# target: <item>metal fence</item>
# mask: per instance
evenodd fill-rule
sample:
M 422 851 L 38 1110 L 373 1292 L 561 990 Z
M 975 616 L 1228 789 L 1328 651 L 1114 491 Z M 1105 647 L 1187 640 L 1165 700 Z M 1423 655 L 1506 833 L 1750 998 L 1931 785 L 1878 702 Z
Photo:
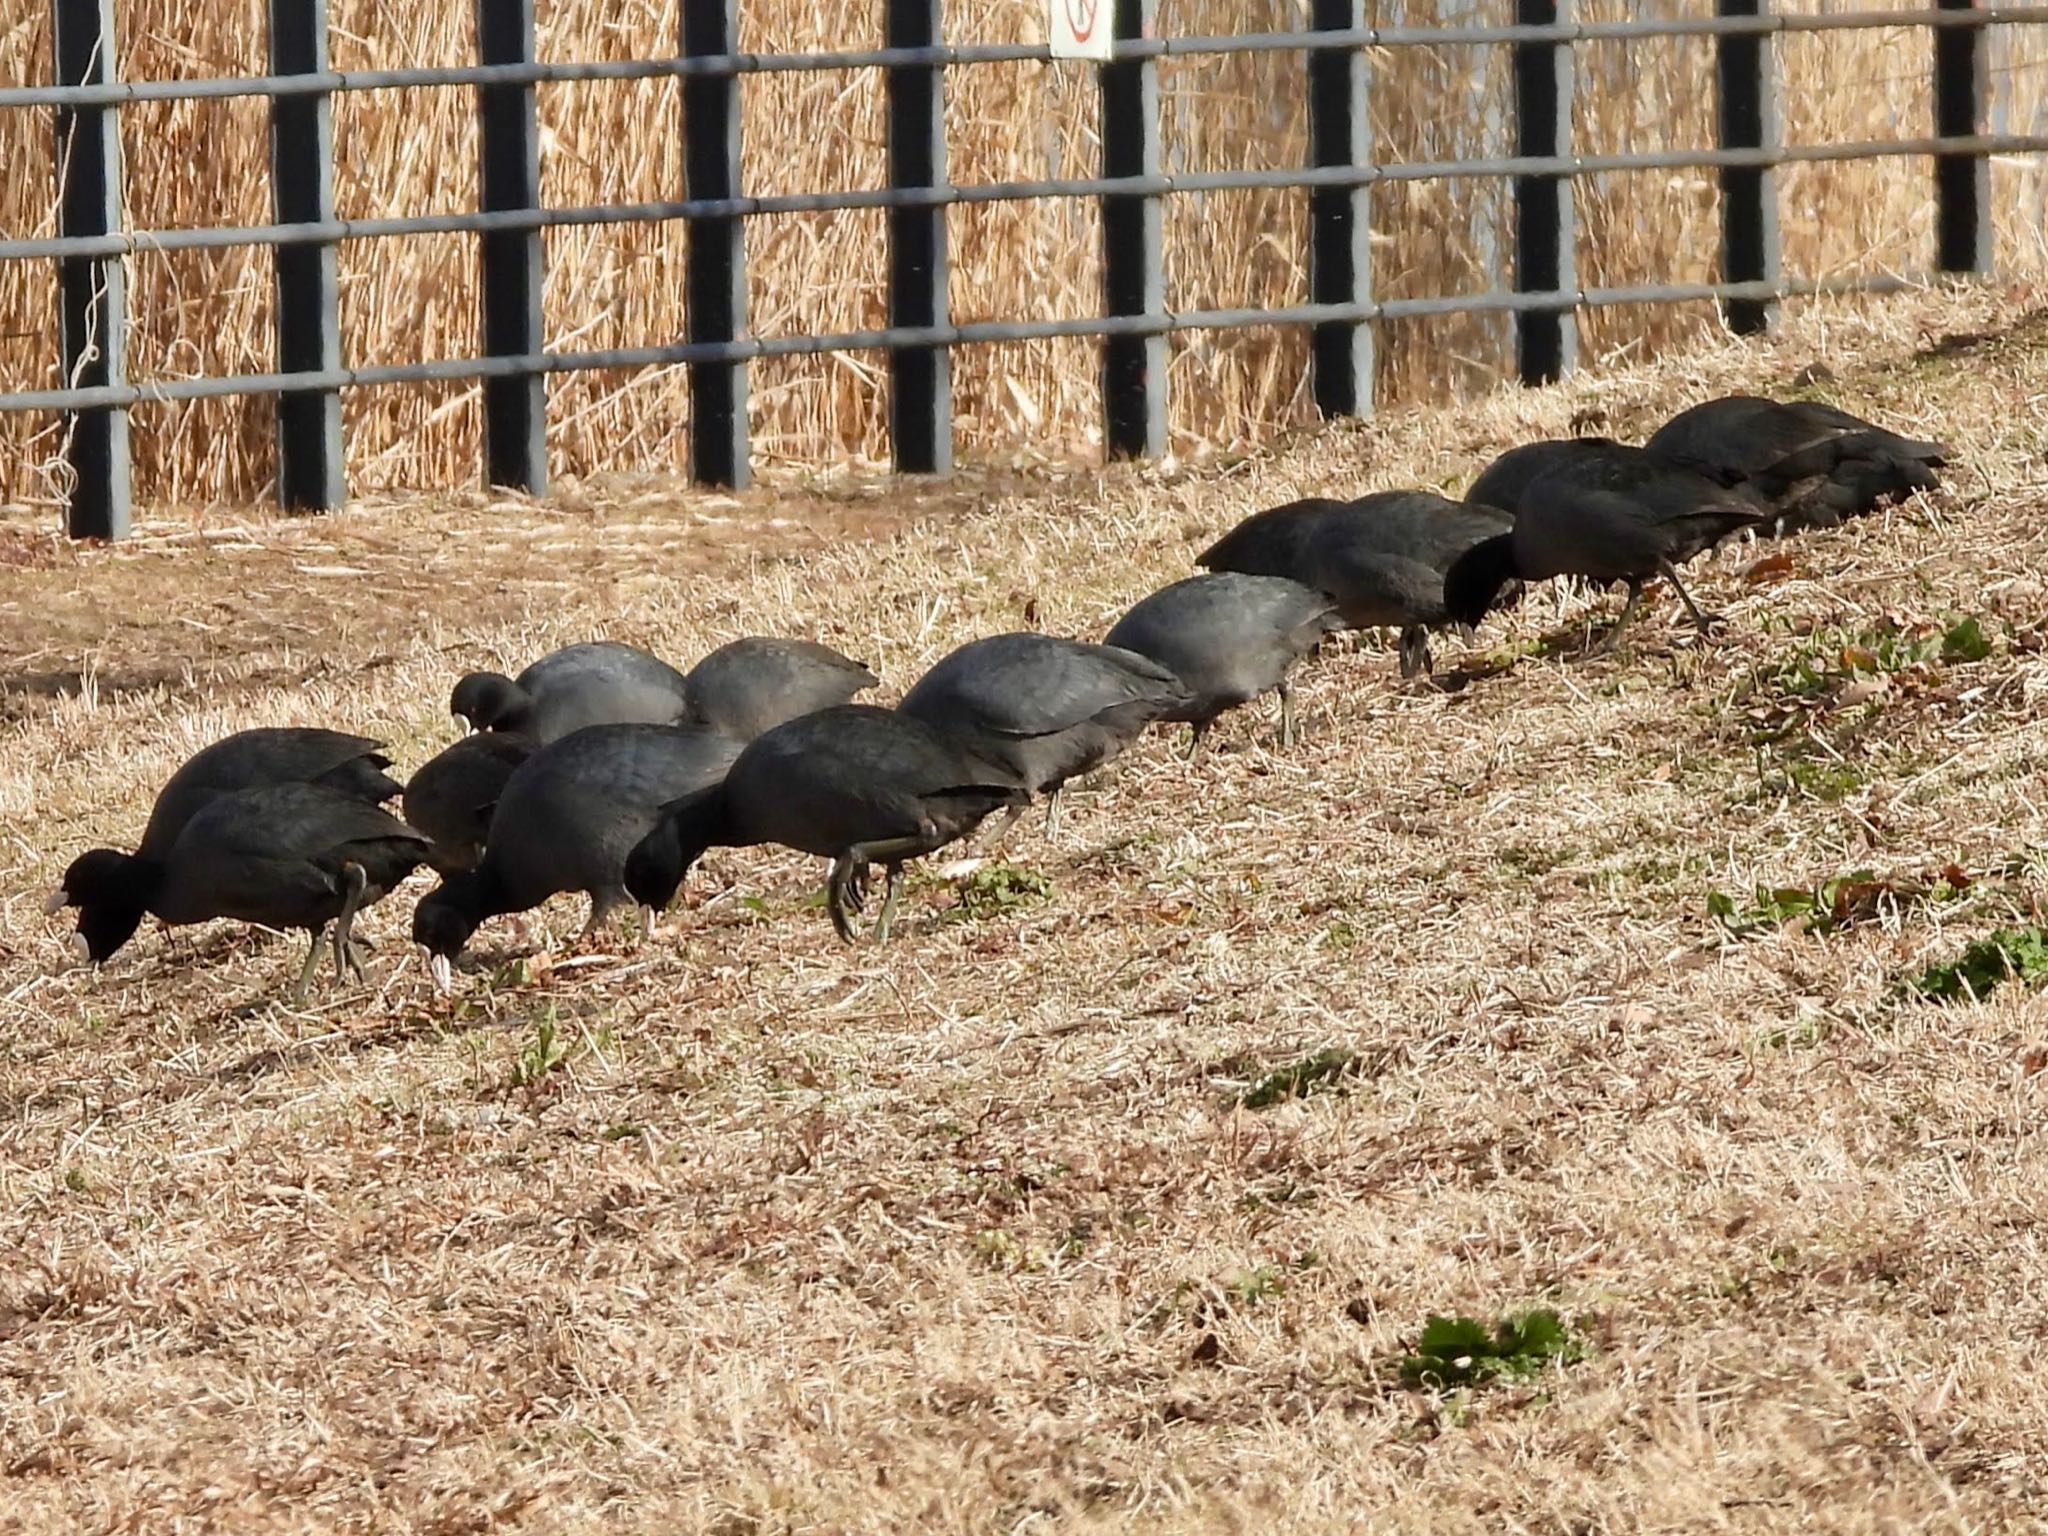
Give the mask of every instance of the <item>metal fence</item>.
M 55 85 L 0 88 L 0 109 L 53 108 L 58 170 L 56 238 L 0 239 L 0 261 L 55 261 L 65 388 L 0 393 L 0 411 L 65 412 L 74 536 L 120 537 L 129 525 L 128 408 L 137 402 L 266 395 L 277 398 L 278 496 L 288 508 L 327 509 L 345 497 L 340 391 L 368 385 L 474 379 L 483 385 L 485 479 L 532 492 L 545 490 L 547 376 L 575 370 L 687 364 L 691 469 L 697 481 L 736 486 L 748 480 L 747 377 L 751 359 L 858 349 L 887 352 L 893 459 L 906 472 L 944 472 L 952 455 L 949 347 L 1074 335 L 1100 338 L 1105 444 L 1112 455 L 1158 455 L 1166 446 L 1166 350 L 1175 332 L 1254 326 L 1310 326 L 1314 398 L 1326 414 L 1370 412 L 1376 321 L 1489 310 L 1513 314 L 1520 377 L 1547 382 L 1573 367 L 1580 308 L 1714 299 L 1736 332 L 1764 330 L 1787 296 L 1903 288 L 1921 279 L 1895 275 L 1824 281 L 1784 274 L 1778 249 L 1776 167 L 1825 160 L 1931 155 L 1939 272 L 1987 273 L 1992 261 L 1989 155 L 2048 150 L 2048 136 L 1985 133 L 1988 28 L 2048 22 L 2048 8 L 1937 0 L 1933 9 L 1785 15 L 1765 0 L 1716 0 L 1713 16 L 1575 22 L 1571 0 L 1516 0 L 1512 26 L 1367 26 L 1367 0 L 1312 0 L 1308 30 L 1234 36 L 1158 37 L 1152 0 L 1113 0 L 1114 61 L 1099 67 L 1102 173 L 1095 177 L 963 185 L 947 180 L 944 107 L 947 70 L 1047 58 L 1045 45 L 945 45 L 942 0 L 888 0 L 878 48 L 782 55 L 741 52 L 737 0 L 681 0 L 679 51 L 668 58 L 596 63 L 539 61 L 532 0 L 476 0 L 476 65 L 338 73 L 328 66 L 326 0 L 270 0 L 270 74 L 251 78 L 121 80 L 114 55 L 113 0 L 53 0 Z M 275 249 L 276 372 L 134 382 L 124 366 L 124 259 L 132 253 L 263 245 Z M 268 97 L 274 224 L 133 231 L 123 227 L 118 117 L 125 102 Z M 481 158 L 477 212 L 346 221 L 335 216 L 331 103 L 341 92 L 454 86 L 475 91 Z M 947 290 L 947 207 L 1052 197 L 1101 200 L 1102 316 L 951 323 Z M 540 294 L 544 228 L 670 220 L 688 224 L 686 340 L 602 351 L 544 351 Z M 856 67 L 886 74 L 889 186 L 842 193 L 747 197 L 740 176 L 741 96 L 747 76 Z M 453 231 L 479 236 L 482 355 L 352 369 L 341 354 L 336 244 Z M 678 80 L 687 184 L 674 202 L 542 207 L 536 87 L 545 81 Z M 1933 29 L 1933 120 L 1928 136 L 1857 143 L 1784 144 L 1778 126 L 1777 34 L 1902 26 Z M 887 209 L 889 326 L 838 334 L 753 336 L 746 321 L 745 223 L 757 214 Z M 1309 301 L 1281 308 L 1170 312 L 1165 303 L 1161 198 L 1248 188 L 1302 188 L 1309 196 Z M 1160 58 L 1250 52 L 1301 54 L 1311 153 L 1302 169 L 1162 173 L 1156 70 Z M 1581 288 L 1574 262 L 1573 179 L 1595 173 L 1684 168 L 1718 171 L 1722 222 L 1720 281 Z M 1498 291 L 1375 301 L 1370 273 L 1369 190 L 1390 180 L 1511 178 L 1514 214 L 1512 286 Z M 1480 43 L 1513 50 L 1514 154 L 1497 158 L 1376 164 L 1368 121 L 1372 50 Z M 1718 64 L 1718 144 L 1710 149 L 1577 155 L 1570 144 L 1576 42 L 1666 36 L 1710 41 Z

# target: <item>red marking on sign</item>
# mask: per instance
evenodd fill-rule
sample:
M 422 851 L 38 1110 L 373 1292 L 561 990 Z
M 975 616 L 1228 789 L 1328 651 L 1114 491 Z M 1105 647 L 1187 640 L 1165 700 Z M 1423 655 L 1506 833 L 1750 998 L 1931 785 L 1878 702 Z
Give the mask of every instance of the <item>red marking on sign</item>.
M 1090 38 L 1099 16 L 1101 0 L 1067 0 L 1067 18 L 1076 41 L 1085 42 Z

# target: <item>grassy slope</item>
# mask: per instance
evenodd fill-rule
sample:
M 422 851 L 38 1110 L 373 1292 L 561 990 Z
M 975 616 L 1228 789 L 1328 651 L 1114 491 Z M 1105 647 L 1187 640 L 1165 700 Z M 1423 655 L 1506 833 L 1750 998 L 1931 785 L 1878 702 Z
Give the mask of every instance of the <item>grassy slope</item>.
M 576 492 L 558 509 L 393 504 L 321 523 L 167 521 L 124 552 L 71 553 L 22 524 L 0 525 L 11 680 L 0 779 L 10 870 L 0 897 L 0 1274 L 0 1524 L 12 1529 L 481 1529 L 1226 1528 L 1287 1513 L 1293 1528 L 1562 1529 L 1981 1529 L 2021 1523 L 2044 1502 L 2042 1054 L 2041 1006 L 2015 989 L 1953 1009 L 1900 1000 L 1896 980 L 2029 910 L 2041 886 L 2042 494 L 2048 328 L 2014 297 L 1977 296 L 1798 323 L 1783 341 L 1316 436 L 1264 459 L 953 489 L 818 487 L 719 500 L 654 488 Z M 1594 410 L 1625 435 L 1711 390 L 1780 387 L 1818 358 L 1834 398 L 1963 448 L 1943 496 L 1786 549 L 1791 565 L 1742 575 L 1755 550 L 1702 564 L 1698 589 L 1731 616 L 1727 643 L 1693 650 L 1660 600 L 1630 655 L 1587 663 L 1516 652 L 1538 637 L 1569 653 L 1593 604 L 1547 591 L 1438 661 L 1461 687 L 1400 691 L 1384 650 L 1332 654 L 1303 672 L 1304 745 L 1278 755 L 1269 718 L 1249 711 L 1192 767 L 1155 737 L 1078 799 L 1057 842 L 1030 825 L 1008 851 L 1052 883 L 1048 896 L 989 912 L 927 872 L 888 952 L 842 950 L 809 900 L 816 867 L 772 852 L 716 855 L 657 945 L 534 954 L 500 927 L 452 1009 L 400 953 L 409 895 L 374 912 L 373 982 L 294 1014 L 278 1002 L 296 947 L 223 929 L 144 937 L 101 977 L 60 970 L 62 931 L 35 916 L 40 895 L 79 847 L 134 834 L 154 783 L 191 747 L 236 724 L 325 719 L 382 731 L 415 763 L 441 738 L 449 676 L 602 628 L 688 656 L 745 629 L 814 633 L 875 662 L 894 689 L 961 638 L 1022 622 L 1092 634 L 1238 515 L 1300 491 L 1458 481 L 1492 449 Z M 1457 1406 L 1396 1390 L 1387 1366 L 1431 1312 L 1558 1306 L 1594 1347 L 1585 1364 Z M 1855 867 L 1920 878 L 1952 862 L 1993 880 L 1823 937 L 1789 926 L 1734 943 L 1706 916 L 1709 891 L 1811 884 Z M 1843 647 L 1975 616 L 1995 645 L 1983 661 L 1924 661 L 1845 694 Z M 1271 1070 L 1337 1045 L 1365 1067 L 1338 1089 L 1252 1113 L 1231 1101 Z M 538 925 L 559 946 L 581 918 L 566 903 Z M 565 1057 L 535 1078 L 545 1023 Z

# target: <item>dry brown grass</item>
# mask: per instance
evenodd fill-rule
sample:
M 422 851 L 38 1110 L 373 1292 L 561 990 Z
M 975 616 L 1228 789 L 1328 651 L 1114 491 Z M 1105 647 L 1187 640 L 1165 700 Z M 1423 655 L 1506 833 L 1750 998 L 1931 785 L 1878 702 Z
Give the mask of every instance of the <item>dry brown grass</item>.
M 261 221 L 269 215 L 263 104 L 244 102 L 135 107 L 125 121 L 130 216 L 139 228 Z M 140 256 L 131 264 L 136 377 L 269 368 L 273 357 L 267 252 Z M 462 210 L 474 206 L 475 139 L 468 92 L 353 95 L 337 104 L 338 201 L 348 217 Z M 1095 206 L 1066 202 L 952 210 L 953 314 L 970 320 L 1098 313 Z M 1083 174 L 1096 167 L 1093 79 L 1078 66 L 963 67 L 948 82 L 951 174 L 962 183 Z M 1096 348 L 1064 340 L 961 349 L 954 370 L 962 452 L 981 461 L 1095 456 L 1099 446 Z M 682 180 L 674 85 L 643 82 L 543 87 L 545 198 L 562 204 L 673 198 Z M 683 334 L 683 228 L 667 225 L 551 231 L 546 309 L 550 347 L 637 345 Z M 345 355 L 358 365 L 462 354 L 475 346 L 475 242 L 457 236 L 355 243 L 342 250 Z M 746 185 L 763 193 L 878 185 L 883 173 L 883 93 L 877 71 L 748 79 Z M 1175 169 L 1299 165 L 1307 146 L 1296 55 L 1166 61 L 1160 69 L 1167 159 Z M 1924 268 L 1930 240 L 1924 161 L 1788 170 L 1782 218 L 1788 271 L 1823 274 Z M 1258 192 L 1175 197 L 1166 208 L 1171 306 L 1282 305 L 1306 297 L 1302 195 Z M 1930 43 L 1924 31 L 1797 36 L 1782 43 L 1787 140 L 1806 143 L 1925 132 Z M 749 224 L 754 329 L 763 335 L 878 325 L 884 317 L 879 213 L 791 215 Z M 1390 298 L 1499 287 L 1511 234 L 1501 185 L 1465 181 L 1391 184 L 1374 193 L 1376 291 Z M 1711 276 L 1718 238 L 1711 176 L 1657 173 L 1587 179 L 1580 188 L 1580 269 L 1586 284 Z M 1504 49 L 1390 49 L 1375 57 L 1372 109 L 1379 154 L 1389 162 L 1506 151 Z M 1179 445 L 1241 446 L 1308 422 L 1301 335 L 1247 331 L 1193 335 L 1174 344 L 1172 421 Z M 756 449 L 769 463 L 861 465 L 885 453 L 886 372 L 879 356 L 846 354 L 759 364 L 752 392 Z M 1584 44 L 1575 129 L 1589 152 L 1711 142 L 1712 69 L 1705 43 Z M 554 382 L 549 449 L 559 472 L 678 469 L 684 463 L 687 398 L 680 369 L 569 376 Z M 270 492 L 272 407 L 258 399 L 140 410 L 136 485 L 147 502 L 246 501 Z M 463 486 L 477 477 L 481 420 L 474 386 L 352 392 L 346 405 L 353 484 L 361 490 Z M 135 0 L 119 7 L 123 68 L 133 75 L 257 74 L 264 63 L 262 0 L 192 6 Z M 1389 323 L 1380 337 L 1380 391 L 1391 402 L 1441 399 L 1491 388 L 1512 360 L 1503 319 L 1470 316 Z M 338 68 L 457 64 L 471 58 L 472 7 L 335 0 L 333 51 Z M 544 58 L 658 56 L 674 46 L 676 0 L 556 0 L 539 8 Z M 0 379 L 22 386 L 57 383 L 48 267 L 0 267 Z M 873 45 L 877 8 L 795 0 L 751 0 L 742 15 L 746 47 L 777 51 Z M 51 173 L 45 114 L 1 113 L 0 231 L 46 234 Z M 1588 314 L 1586 355 L 1638 361 L 1712 333 L 1710 307 Z M 1997 166 L 2001 265 L 2020 277 L 2047 271 L 2039 156 Z M 57 430 L 47 419 L 0 420 L 0 502 L 48 503 L 63 491 Z M 1996 39 L 1993 123 L 2038 131 L 2048 28 L 2011 27 Z M 1302 0 L 1161 0 L 1161 29 L 1181 35 L 1300 26 Z M 948 21 L 956 41 L 1037 40 L 1043 10 L 1016 0 L 956 0 Z M 46 78 L 49 8 L 24 1 L 0 21 L 0 79 Z M 1511 19 L 1507 0 L 1383 0 L 1371 15 L 1387 23 Z M 1585 0 L 1588 18 L 1639 12 L 1614 0 Z
M 407 500 L 316 521 L 164 519 L 121 550 L 77 551 L 26 514 L 0 520 L 9 723 L 0 737 L 0 997 L 0 1529 L 42 1531 L 1532 1530 L 2037 1530 L 2048 1501 L 2042 1240 L 2048 1015 L 2023 991 L 1946 1009 L 1898 998 L 1895 979 L 2034 906 L 2037 862 L 1954 903 L 1840 931 L 1729 941 L 1705 915 L 1708 891 L 1960 865 L 1981 875 L 2047 847 L 2042 448 L 2048 444 L 2048 325 L 2037 294 L 1963 294 L 1798 324 L 1773 346 L 1711 345 L 1675 363 L 1308 435 L 1275 452 L 1181 468 L 966 480 L 939 499 L 877 480 L 724 499 L 659 486 L 592 486 L 557 508 Z M 1305 490 L 1456 481 L 1499 445 L 1600 409 L 1625 433 L 1710 390 L 1785 384 L 1819 360 L 1841 400 L 1961 449 L 1943 494 L 1787 549 L 1792 567 L 1746 580 L 1742 552 L 1704 563 L 1697 588 L 1732 617 L 1727 643 L 1699 653 L 1659 602 L 1628 657 L 1591 663 L 1511 653 L 1545 632 L 1568 652 L 1591 605 L 1548 590 L 1439 661 L 1464 687 L 1404 692 L 1384 651 L 1333 654 L 1303 669 L 1304 744 L 1274 752 L 1270 718 L 1247 712 L 1194 767 L 1158 735 L 1079 798 L 1058 841 L 1029 826 L 1011 852 L 1053 882 L 1044 901 L 977 918 L 928 870 L 888 951 L 845 950 L 806 901 L 818 868 L 769 851 L 717 855 L 654 946 L 534 951 L 492 926 L 458 1004 L 438 1003 L 402 942 L 412 891 L 372 912 L 373 980 L 297 1012 L 278 1002 L 296 947 L 222 928 L 143 936 L 101 976 L 71 970 L 36 898 L 80 847 L 134 836 L 153 786 L 192 747 L 247 723 L 330 720 L 385 734 L 411 765 L 436 746 L 451 675 L 601 629 L 687 658 L 744 629 L 818 634 L 875 661 L 893 691 L 944 648 L 1037 610 L 1048 629 L 1089 634 L 1247 509 Z M 1790 744 L 1755 754 L 1743 683 L 1884 620 L 1982 619 L 1994 655 L 1901 679 L 1874 708 L 1824 694 Z M 1560 1307 L 1594 1347 L 1584 1364 L 1455 1410 L 1390 1387 L 1387 1362 L 1432 1311 L 1491 1314 L 1536 1302 Z M 1370 1063 L 1348 1090 L 1250 1113 L 1231 1097 L 1267 1070 L 1336 1044 Z M 570 1053 L 536 1084 L 518 1066 L 546 1019 Z M 563 904 L 539 924 L 562 943 L 581 916 Z

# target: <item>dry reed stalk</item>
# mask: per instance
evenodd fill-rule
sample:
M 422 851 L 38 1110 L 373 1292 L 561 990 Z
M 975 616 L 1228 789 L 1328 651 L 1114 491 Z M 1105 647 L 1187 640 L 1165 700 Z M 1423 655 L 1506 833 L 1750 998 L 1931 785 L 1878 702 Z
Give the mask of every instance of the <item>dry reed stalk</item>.
M 947 81 L 950 172 L 962 183 L 1089 173 L 1098 165 L 1093 78 L 1079 66 L 1002 65 L 955 69 Z M 124 124 L 131 215 L 139 226 L 263 220 L 269 201 L 261 102 L 135 107 Z M 338 203 L 348 217 L 459 210 L 474 206 L 475 132 L 467 91 L 351 95 L 337 103 Z M 271 366 L 270 256 L 262 250 L 137 258 L 130 266 L 137 377 Z M 954 362 L 958 432 L 970 459 L 1091 459 L 1099 446 L 1096 346 L 1079 339 L 961 349 Z M 1096 208 L 1070 202 L 952 210 L 952 313 L 966 320 L 1097 313 Z M 551 347 L 621 347 L 682 336 L 684 229 L 663 225 L 550 231 L 545 309 Z M 670 198 L 682 185 L 675 86 L 640 81 L 543 87 L 545 198 L 558 205 Z M 460 236 L 352 243 L 342 250 L 345 355 L 362 364 L 462 354 L 476 341 L 474 241 Z M 745 174 L 752 190 L 787 191 L 876 186 L 884 173 L 883 95 L 878 71 L 747 79 Z M 1782 177 L 1786 270 L 1826 274 L 1924 267 L 1930 231 L 1925 160 L 1790 167 Z M 1299 165 L 1306 147 L 1298 55 L 1167 60 L 1161 80 L 1167 162 L 1178 169 Z M 1175 197 L 1166 206 L 1170 305 L 1279 305 L 1306 295 L 1304 196 L 1258 192 Z M 1785 135 L 1795 143 L 1918 133 L 1927 128 L 1930 40 L 1922 30 L 1783 38 Z M 884 317 L 881 214 L 791 215 L 749 224 L 754 328 L 763 335 L 879 324 Z M 1511 233 L 1505 187 L 1493 181 L 1386 184 L 1373 194 L 1375 291 L 1387 297 L 1486 290 L 1507 281 Z M 1507 50 L 1451 46 L 1378 52 L 1371 106 L 1379 153 L 1387 162 L 1503 152 L 1509 145 Z M 1579 266 L 1585 284 L 1711 277 L 1717 265 L 1717 201 L 1711 173 L 1649 173 L 1588 179 L 1579 188 Z M 1712 46 L 1700 39 L 1582 44 L 1574 131 L 1590 151 L 1711 142 Z M 1308 420 L 1301 334 L 1251 331 L 1190 336 L 1174 344 L 1173 426 L 1178 446 L 1244 445 Z M 875 354 L 766 362 L 753 370 L 755 444 L 770 465 L 868 464 L 886 453 L 887 367 Z M 688 408 L 681 369 L 559 377 L 552 385 L 550 451 L 560 474 L 681 468 Z M 147 501 L 238 501 L 266 494 L 272 470 L 271 404 L 257 399 L 147 408 L 137 415 L 137 486 Z M 470 484 L 482 427 L 473 385 L 354 392 L 346 402 L 353 484 L 364 491 Z M 133 76 L 259 72 L 264 63 L 262 0 L 233 0 L 181 12 L 165 0 L 121 5 L 121 69 Z M 1379 389 L 1387 402 L 1474 394 L 1506 376 L 1512 338 L 1502 316 L 1396 321 L 1380 328 Z M 337 68 L 462 63 L 472 56 L 470 9 L 334 0 L 333 53 Z M 675 0 L 558 0 L 539 15 L 544 58 L 657 56 L 674 48 Z M 48 265 L 0 267 L 0 378 L 12 387 L 57 383 Z M 741 9 L 745 46 L 776 52 L 873 44 L 874 9 L 791 0 L 753 0 Z M 0 153 L 20 171 L 0 192 L 0 230 L 49 232 L 48 114 L 0 113 Z M 2015 277 L 2047 273 L 2040 158 L 2020 157 L 1994 167 L 2001 267 Z M 1586 358 L 1641 358 L 1714 330 L 1711 305 L 1587 313 Z M 2004 28 L 1996 37 L 1991 120 L 2020 132 L 2041 125 L 2048 28 Z M 62 492 L 57 429 L 47 418 L 0 421 L 0 501 L 48 501 Z M 1162 0 L 1159 26 L 1170 34 L 1282 29 L 1305 24 L 1302 0 Z M 1039 8 L 1013 0 L 957 0 L 948 10 L 953 40 L 1038 40 Z M 0 79 L 48 78 L 48 17 L 36 5 L 0 28 Z M 1505 22 L 1507 0 L 1378 0 L 1374 22 Z M 1627 0 L 1585 0 L 1588 18 L 1635 14 Z

